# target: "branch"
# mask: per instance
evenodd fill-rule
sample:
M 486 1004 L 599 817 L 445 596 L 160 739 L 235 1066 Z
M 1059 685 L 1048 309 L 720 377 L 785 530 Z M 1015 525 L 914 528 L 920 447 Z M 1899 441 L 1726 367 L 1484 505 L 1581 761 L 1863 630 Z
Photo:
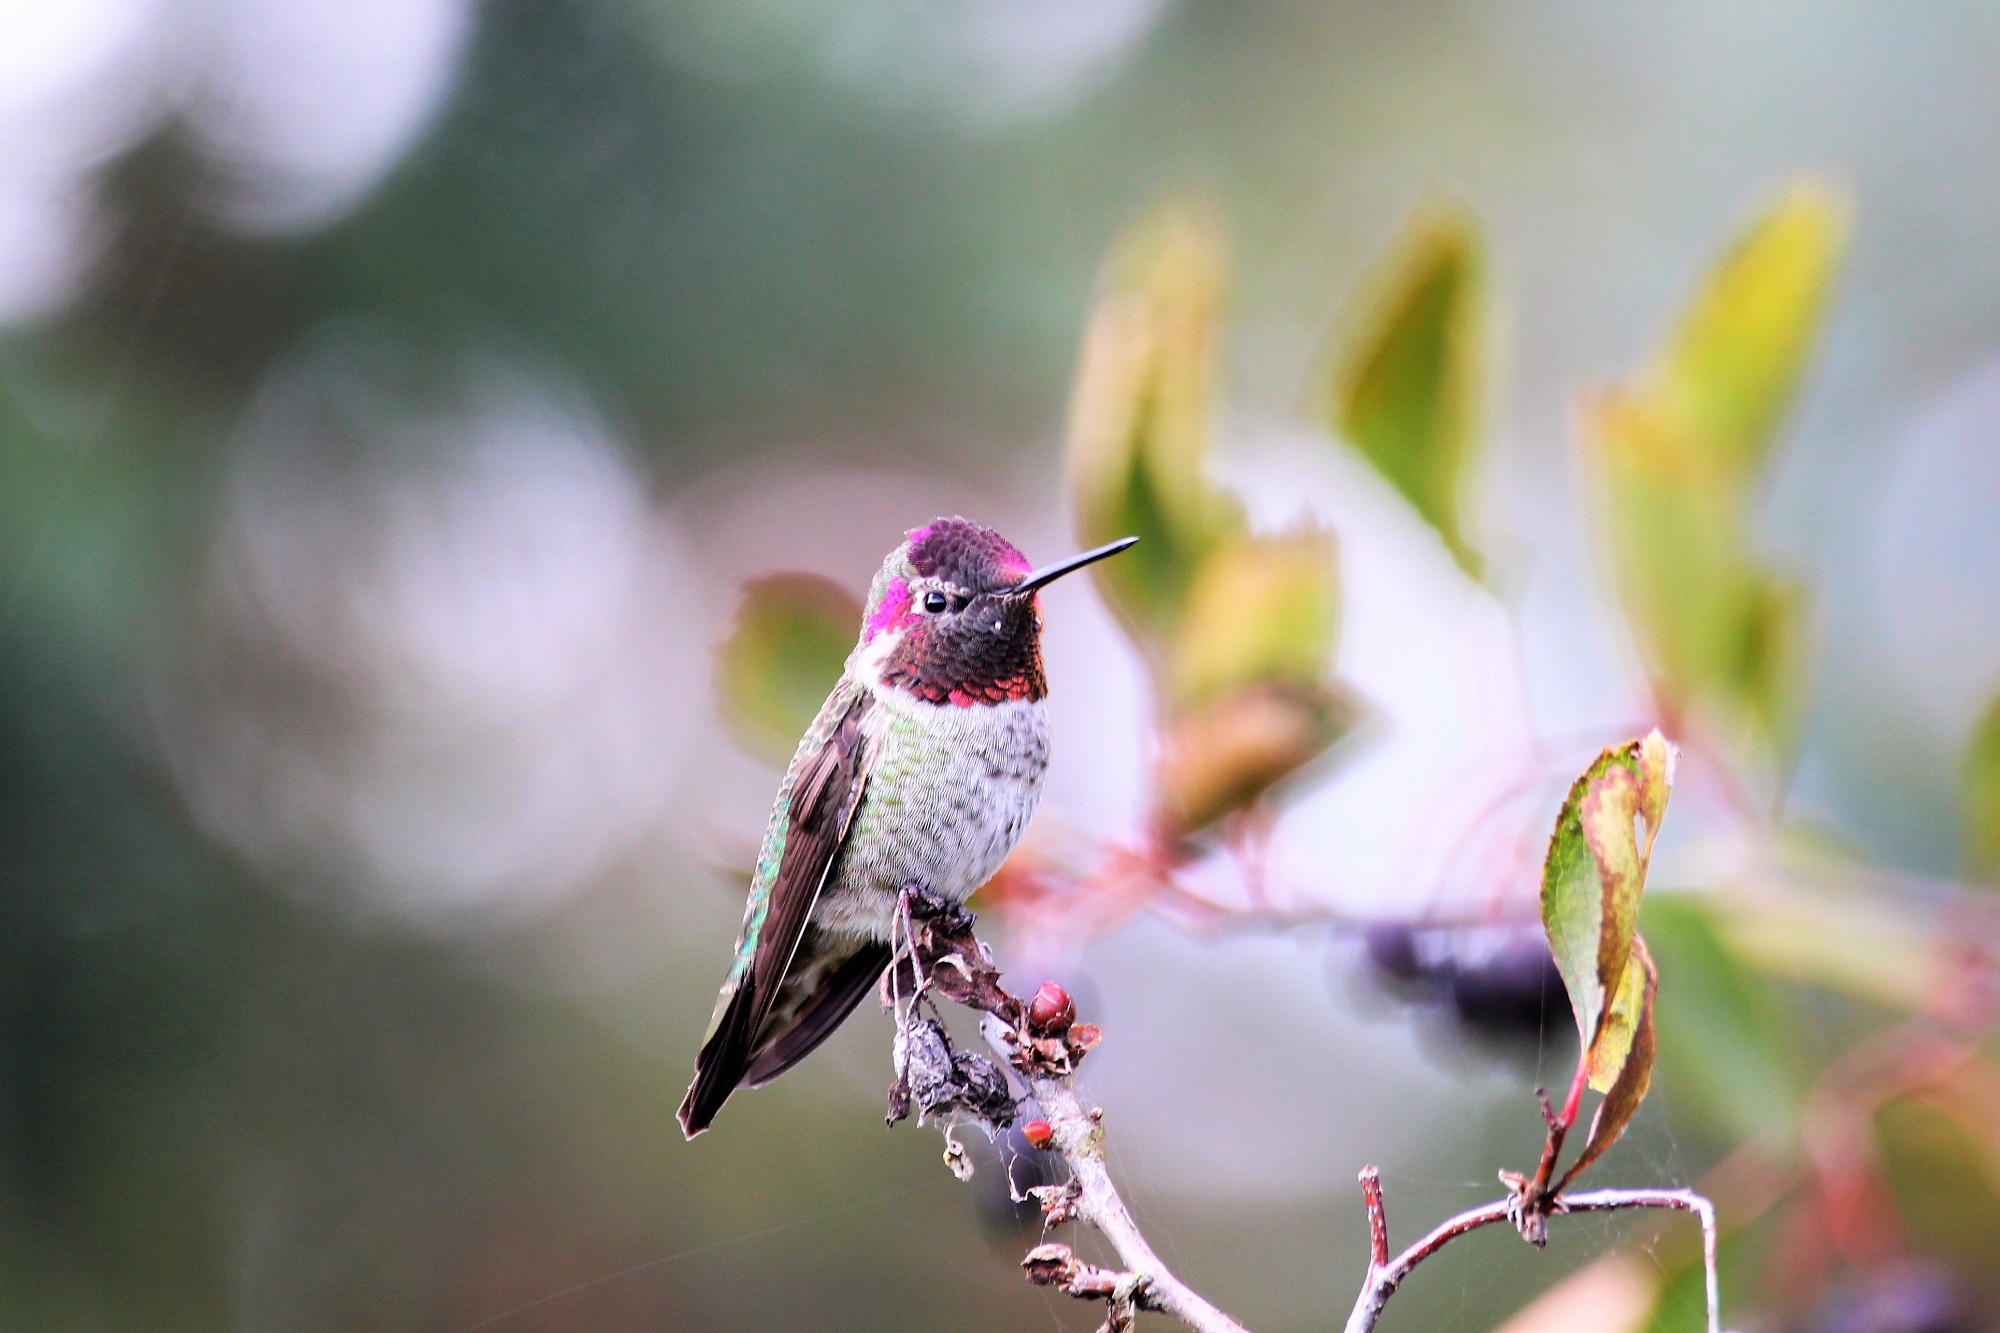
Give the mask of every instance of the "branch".
M 1062 988 L 1048 982 L 1026 1003 L 1003 989 L 990 952 L 972 933 L 970 913 L 912 889 L 904 893 L 901 923 L 909 946 L 884 978 L 885 1001 L 898 1010 L 897 1077 L 889 1095 L 891 1124 L 915 1108 L 921 1116 L 972 1117 L 993 1128 L 1011 1124 L 1019 1106 L 995 1066 L 982 1057 L 953 1049 L 940 1021 L 921 1012 L 935 993 L 987 1015 L 981 1029 L 991 1049 L 1023 1080 L 1046 1120 L 1023 1126 L 1024 1137 L 1061 1155 L 1071 1172 L 1066 1184 L 1032 1189 L 1050 1226 L 1082 1218 L 1113 1246 L 1122 1270 L 1085 1263 L 1064 1243 L 1042 1243 L 1029 1251 L 1022 1265 L 1030 1282 L 1107 1303 L 1107 1318 L 1098 1333 L 1131 1333 L 1138 1310 L 1164 1312 L 1198 1333 L 1248 1333 L 1245 1328 L 1178 1279 L 1157 1256 L 1125 1206 L 1106 1166 L 1102 1109 L 1085 1107 L 1073 1084 L 1077 1064 L 1101 1039 L 1097 1028 L 1076 1022 L 1072 1003 Z M 1371 1333 L 1391 1296 L 1414 1268 L 1456 1238 L 1488 1225 L 1510 1221 L 1530 1243 L 1542 1244 L 1549 1218 L 1568 1213 L 1663 1207 L 1693 1213 L 1702 1226 L 1709 1333 L 1720 1333 L 1715 1210 L 1707 1198 L 1688 1190 L 1607 1190 L 1571 1195 L 1549 1184 L 1567 1123 L 1543 1101 L 1549 1139 L 1533 1180 L 1502 1172 L 1510 1196 L 1451 1218 L 1391 1259 L 1379 1173 L 1372 1165 L 1360 1173 L 1370 1226 L 1370 1261 L 1346 1333 Z M 947 1157 L 959 1171 L 963 1160 L 947 1132 Z
M 1379 1172 L 1373 1165 L 1364 1168 L 1360 1177 L 1370 1222 L 1371 1256 L 1364 1283 L 1346 1325 L 1346 1333 L 1371 1333 L 1388 1301 L 1413 1269 L 1454 1239 L 1489 1225 L 1509 1220 L 1521 1227 L 1519 1194 L 1464 1212 L 1446 1220 L 1395 1258 L 1388 1258 L 1386 1215 L 1383 1206 Z M 1715 1212 L 1708 1199 L 1690 1190 L 1601 1190 L 1552 1198 L 1546 1205 L 1549 1215 L 1645 1208 L 1670 1208 L 1695 1214 L 1702 1226 L 1709 1333 L 1720 1333 Z
M 1125 1268 L 1138 1280 L 1137 1305 L 1170 1315 L 1198 1333 L 1246 1333 L 1245 1328 L 1178 1279 L 1156 1255 L 1120 1197 L 1105 1164 L 1103 1110 L 1084 1107 L 1073 1086 L 1073 1074 L 1030 1076 L 1030 1087 L 1052 1130 L 1051 1148 L 1062 1155 L 1072 1174 L 1071 1187 L 1062 1192 L 1061 1209 L 1092 1224 L 1111 1244 Z M 1009 1055 L 1007 1034 L 988 1024 L 989 1042 L 1004 1055 Z
M 1248 1333 L 1244 1327 L 1179 1280 L 1153 1250 L 1123 1202 L 1105 1164 L 1103 1110 L 1085 1107 L 1074 1087 L 1075 1066 L 1100 1037 L 1097 1028 L 1074 1021 L 1074 1007 L 1060 987 L 1048 983 L 1027 1004 L 1002 988 L 989 950 L 972 935 L 970 914 L 911 890 L 905 892 L 903 922 L 911 948 L 885 978 L 885 989 L 898 1010 L 898 1078 L 890 1093 L 891 1123 L 913 1103 L 923 1114 L 974 1115 L 990 1124 L 1010 1124 L 1015 1110 L 979 1103 L 978 1057 L 954 1052 L 923 1065 L 906 1055 L 942 1038 L 942 1028 L 917 1012 L 928 993 L 934 992 L 989 1015 L 981 1027 L 990 1046 L 1025 1082 L 1046 1119 L 1047 1147 L 1061 1155 L 1071 1171 L 1068 1183 L 1034 1190 L 1049 1225 L 1082 1218 L 1109 1241 L 1125 1271 L 1110 1270 L 1079 1261 L 1068 1246 L 1048 1242 L 1032 1249 L 1022 1264 L 1030 1281 L 1108 1303 L 1108 1316 L 1099 1333 L 1126 1333 L 1140 1308 L 1168 1314 L 1197 1333 Z

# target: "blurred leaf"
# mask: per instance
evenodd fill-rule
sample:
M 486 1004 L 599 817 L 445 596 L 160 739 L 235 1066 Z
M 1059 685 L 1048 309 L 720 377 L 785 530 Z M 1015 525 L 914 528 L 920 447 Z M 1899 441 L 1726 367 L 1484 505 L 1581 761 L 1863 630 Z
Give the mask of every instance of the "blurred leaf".
M 1156 818 L 1161 836 L 1171 842 L 1193 835 L 1231 813 L 1247 807 L 1324 752 L 1353 727 L 1361 714 L 1357 700 L 1333 687 L 1272 683 L 1241 689 L 1165 725 L 1156 777 Z
M 1646 1325 L 1658 1302 L 1662 1280 L 1653 1265 L 1628 1254 L 1609 1254 L 1560 1280 L 1498 1327 L 1494 1333 L 1549 1333 L 1553 1330 L 1589 1330 L 1593 1333 L 1635 1333 Z
M 1242 532 L 1242 512 L 1232 497 L 1208 483 L 1203 469 L 1209 443 L 1214 347 L 1225 277 L 1221 246 L 1211 227 L 1191 213 L 1168 209 L 1135 229 L 1118 245 L 1086 332 L 1071 410 L 1068 450 L 1081 539 L 1089 547 L 1136 533 L 1142 542 L 1122 558 L 1095 566 L 1092 573 L 1112 609 L 1148 652 L 1157 656 L 1173 627 L 1201 561 L 1217 544 Z
M 1795 1137 L 1804 1085 L 1799 1034 L 1779 995 L 1763 976 L 1747 967 L 1726 947 L 1709 912 L 1709 895 L 1664 893 L 1647 900 L 1642 917 L 1643 930 L 1662 966 L 1674 980 L 1655 1007 L 1660 1050 L 1671 1091 L 1685 1091 L 1696 1107 L 1730 1142 L 1755 1141 L 1779 1149 Z
M 1545 862 L 1541 900 L 1543 921 L 1553 955 L 1572 1000 L 1584 1052 L 1593 1059 L 1615 991 L 1624 986 L 1648 859 L 1674 776 L 1675 749 L 1657 733 L 1603 752 L 1573 785 L 1558 817 Z M 1639 842 L 1634 820 L 1645 822 L 1644 843 Z M 1616 1071 L 1607 1067 L 1602 1082 L 1607 1084 Z
M 1708 1333 L 1708 1321 L 1704 1266 L 1699 1241 L 1674 1245 L 1675 1262 L 1664 1264 L 1664 1280 L 1659 1287 L 1659 1298 L 1643 1328 L 1646 1333 Z M 1718 1243 L 1718 1265 L 1724 1329 L 1742 1326 L 1732 1314 L 1743 1292 L 1756 1288 L 1770 1246 L 1764 1228 L 1731 1229 L 1725 1225 Z M 1685 1219 L 1684 1226 L 1694 1227 L 1693 1219 Z
M 1654 1011 L 1658 988 L 1658 974 L 1643 940 L 1634 934 L 1631 953 L 1601 1034 L 1590 1053 L 1591 1086 L 1606 1094 L 1593 1116 L 1585 1147 L 1564 1177 L 1565 1183 L 1584 1173 L 1622 1134 L 1650 1089 L 1656 1050 Z
M 736 618 L 716 657 L 716 688 L 723 715 L 734 738 L 752 754 L 781 766 L 787 762 L 838 679 L 855 640 L 862 613 L 861 604 L 845 590 L 820 576 L 785 572 L 745 582 Z
M 1845 208 L 1829 189 L 1813 180 L 1795 182 L 1737 241 L 1709 275 L 1653 370 L 1657 391 L 1669 396 L 1685 423 L 1687 446 L 1700 450 L 1710 464 L 1746 483 L 1763 461 L 1818 336 L 1845 239 Z
M 1307 528 L 1274 536 L 1245 538 L 1215 550 L 1201 565 L 1190 588 L 1168 659 L 1171 710 L 1179 715 L 1247 686 L 1272 683 L 1315 689 L 1326 678 L 1331 665 L 1338 620 L 1337 548 L 1331 532 Z
M 1487 368 L 1480 244 L 1475 219 L 1459 207 L 1433 205 L 1413 215 L 1363 288 L 1346 322 L 1353 329 L 1332 376 L 1329 409 L 1333 430 L 1354 445 L 1436 531 L 1466 574 L 1479 577 L 1483 561 L 1467 540 L 1462 510 Z
M 1936 928 L 1928 908 L 1908 895 L 1902 882 L 1793 826 L 1766 840 L 1758 856 L 1718 891 L 1702 900 L 1720 938 L 1732 954 L 1767 974 L 1834 990 L 1909 1013 L 1925 1011 L 1936 998 L 1948 956 L 1937 948 Z
M 1966 877 L 1989 884 L 2000 884 L 2000 697 L 1995 697 L 1976 729 L 1964 760 L 1962 861 Z
M 1844 231 L 1843 212 L 1823 188 L 1805 183 L 1793 188 L 1735 244 L 1709 275 L 1665 348 L 1634 381 L 1587 396 L 1579 416 L 1597 484 L 1598 515 L 1623 599 L 1659 701 L 1671 715 L 1699 705 L 1736 740 L 1781 754 L 1790 744 L 1804 663 L 1805 597 L 1796 581 L 1765 568 L 1751 547 L 1750 514 L 1755 484 L 1823 321 Z
M 1912 1250 L 1948 1264 L 1962 1276 L 1977 1280 L 1987 1301 L 2000 1299 L 2000 1268 L 1992 1260 L 2000 1250 L 2000 1198 L 1984 1165 L 1983 1136 L 1957 1116 L 1938 1106 L 1904 1098 L 1885 1105 L 1874 1125 L 1884 1174 Z
M 1988 1056 L 1976 1056 L 1936 1075 L 1917 1098 L 1952 1119 L 1966 1136 L 1989 1190 L 2000 1196 L 2000 1065 Z

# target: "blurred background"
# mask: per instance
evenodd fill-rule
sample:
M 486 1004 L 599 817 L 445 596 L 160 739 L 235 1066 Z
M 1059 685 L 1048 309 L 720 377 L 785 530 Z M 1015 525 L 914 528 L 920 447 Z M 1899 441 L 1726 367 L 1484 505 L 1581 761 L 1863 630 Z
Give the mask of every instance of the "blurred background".
M 990 1160 L 962 1187 L 928 1128 L 881 1129 L 890 1025 L 869 1005 L 813 1060 L 685 1145 L 671 1120 L 723 972 L 776 773 L 724 725 L 713 668 L 748 577 L 806 570 L 856 595 L 907 528 L 955 511 L 997 526 L 1037 561 L 1070 551 L 1094 521 L 1068 410 L 1109 254 L 1162 206 L 1198 219 L 1221 293 L 1196 460 L 1262 532 L 1310 522 L 1337 542 L 1338 624 L 1314 641 L 1343 710 L 1283 787 L 1187 844 L 1188 912 L 992 895 L 982 909 L 1011 977 L 1062 976 L 1107 1035 L 1083 1082 L 1111 1115 L 1113 1164 L 1154 1243 L 1187 1280 L 1257 1330 L 1328 1328 L 1345 1318 L 1367 1251 L 1354 1172 L 1379 1161 L 1398 1237 L 1496 1195 L 1495 1168 L 1531 1166 L 1541 1133 L 1530 1090 L 1567 1079 L 1574 1043 L 1533 934 L 1514 930 L 1562 790 L 1598 750 L 1661 718 L 1697 730 L 1705 677 L 1670 660 L 1617 511 L 1592 484 L 1590 387 L 1635 382 L 1735 236 L 1790 198 L 1839 235 L 1757 461 L 1720 523 L 1807 608 L 1740 654 L 1783 680 L 1691 754 L 1654 881 L 1720 907 L 1663 917 L 1660 1091 L 1592 1181 L 1692 1185 L 1751 1153 L 1773 1176 L 1724 1280 L 1734 1327 L 1876 1330 L 2000 1327 L 2000 1117 L 1888 1097 L 1862 1114 L 1862 1161 L 1905 1223 L 1860 1239 L 1842 1234 L 1824 1104 L 1858 1043 L 1927 1023 L 1985 1060 L 1990 1013 L 1937 1010 L 1939 943 L 1984 939 L 1962 831 L 1968 750 L 2000 678 L 2000 10 L 1991 4 L 1226 4 L 1205 0 L 755 0 L 0 0 L 0 1324 L 17 1329 L 1090 1329 L 1100 1313 L 1022 1282 L 1023 1221 Z M 1056 753 L 1030 865 L 1079 865 L 1158 831 L 1166 679 L 1141 635 L 1080 579 L 1045 595 Z M 1428 510 L 1367 445 L 1344 373 L 1439 199 L 1479 272 L 1465 482 Z M 1572 1219 L 1540 1255 L 1497 1233 L 1460 1243 L 1411 1280 L 1385 1327 L 1488 1329 L 1572 1272 L 1570 1327 L 1666 1326 L 1686 1256 L 1640 1222 Z

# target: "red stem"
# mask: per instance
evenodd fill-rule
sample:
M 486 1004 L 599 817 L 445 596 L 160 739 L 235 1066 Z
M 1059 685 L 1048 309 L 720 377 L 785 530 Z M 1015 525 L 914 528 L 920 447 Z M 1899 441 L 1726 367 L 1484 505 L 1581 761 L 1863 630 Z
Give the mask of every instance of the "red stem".
M 1370 1164 L 1361 1171 L 1360 1176 L 1370 1227 L 1371 1255 L 1371 1271 L 1386 1268 L 1390 1260 L 1386 1216 L 1379 1171 L 1374 1165 Z
M 1573 1127 L 1579 1112 L 1581 1100 L 1588 1081 L 1588 1050 L 1579 1051 L 1578 1062 L 1563 1109 L 1558 1118 L 1558 1123 L 1565 1132 Z

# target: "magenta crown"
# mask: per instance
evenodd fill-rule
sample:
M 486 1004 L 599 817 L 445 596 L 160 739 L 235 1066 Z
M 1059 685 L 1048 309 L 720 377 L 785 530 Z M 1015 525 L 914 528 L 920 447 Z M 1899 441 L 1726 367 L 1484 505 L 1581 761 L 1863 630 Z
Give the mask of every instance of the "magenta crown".
M 1022 553 L 996 531 L 962 517 L 941 518 L 908 533 L 908 561 L 917 576 L 940 578 L 970 593 L 993 592 L 1012 587 L 1031 572 L 1032 566 Z

